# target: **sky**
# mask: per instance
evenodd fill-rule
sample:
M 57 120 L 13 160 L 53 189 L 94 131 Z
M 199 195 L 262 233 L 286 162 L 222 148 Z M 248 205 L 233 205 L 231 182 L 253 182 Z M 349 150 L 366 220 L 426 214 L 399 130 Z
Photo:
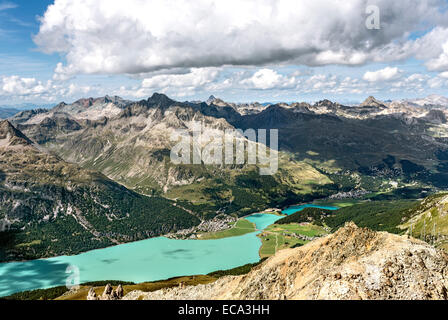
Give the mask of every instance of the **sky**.
M 419 98 L 434 94 L 448 96 L 448 0 L 353 0 L 349 1 L 329 0 L 125 0 L 0 0 L 0 105 L 11 105 L 25 103 L 43 104 L 74 101 L 81 98 L 115 95 L 134 100 L 146 99 L 155 92 L 164 93 L 177 100 L 205 100 L 211 95 L 234 102 L 316 101 L 326 99 L 349 103 L 359 102 L 372 95 L 383 100 L 393 100 Z

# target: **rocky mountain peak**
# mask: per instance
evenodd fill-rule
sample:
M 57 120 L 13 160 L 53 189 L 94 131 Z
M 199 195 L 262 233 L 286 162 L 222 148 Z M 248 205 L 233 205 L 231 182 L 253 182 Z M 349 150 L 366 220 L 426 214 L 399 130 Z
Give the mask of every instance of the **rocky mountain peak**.
M 113 102 L 115 100 L 120 99 L 119 97 L 115 96 L 116 97 L 111 97 L 108 95 L 107 94 L 104 98 L 104 101 L 107 103 Z
M 148 100 L 149 103 L 153 104 L 157 104 L 161 106 L 166 106 L 171 105 L 176 102 L 175 101 L 169 98 L 167 95 L 158 93 L 154 93 Z
M 120 97 L 116 96 L 112 97 L 108 95 L 107 95 L 103 97 L 93 98 L 94 97 L 80 99 L 74 102 L 71 106 L 79 107 L 83 109 L 87 109 L 93 106 L 100 105 L 105 105 L 111 103 L 112 103 L 118 106 L 118 107 L 122 107 L 128 103 L 128 102 Z M 63 102 L 56 106 L 57 109 L 67 109 L 64 107 L 70 106 L 70 105 L 67 104 Z
M 211 105 L 213 105 L 221 107 L 229 106 L 230 105 L 223 100 L 216 97 L 212 95 L 206 102 L 206 104 Z
M 337 104 L 327 99 L 325 99 L 316 103 L 316 106 L 333 106 Z
M 22 132 L 18 130 L 7 120 L 4 120 L 0 122 L 0 147 L 3 146 L 29 145 L 31 145 L 34 143 L 26 137 Z
M 67 104 L 68 103 L 63 102 L 59 103 L 59 104 L 55 106 L 55 109 L 59 109 L 63 108 L 67 106 Z
M 206 102 L 208 105 L 212 104 L 217 98 L 213 95 L 212 94 Z
M 371 107 L 386 108 L 385 104 L 382 102 L 376 99 L 375 97 L 371 96 L 370 95 L 364 102 L 360 104 L 360 107 Z
M 84 99 L 80 99 L 73 103 L 73 105 L 78 105 L 84 108 L 87 108 L 93 105 L 95 101 L 95 99 L 93 98 L 82 98 Z
M 10 133 L 14 131 L 15 128 L 13 126 L 8 120 L 2 120 L 4 121 L 0 121 L 0 134 Z
M 130 102 L 118 96 L 111 96 L 107 95 L 104 97 L 96 99 L 98 103 L 99 102 L 100 102 L 104 104 L 112 103 L 120 107 L 122 107 L 126 105 L 126 104 Z

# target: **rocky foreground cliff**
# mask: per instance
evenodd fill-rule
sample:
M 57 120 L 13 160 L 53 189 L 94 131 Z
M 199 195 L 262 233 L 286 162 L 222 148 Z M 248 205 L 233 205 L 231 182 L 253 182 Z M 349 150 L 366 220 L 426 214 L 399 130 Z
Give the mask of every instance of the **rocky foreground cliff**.
M 134 291 L 125 296 L 124 300 L 147 299 L 175 300 L 194 299 L 200 300 L 267 299 L 271 300 L 284 299 L 330 299 L 338 300 L 356 299 L 371 300 L 380 299 L 407 300 L 448 299 L 448 255 L 444 252 L 434 248 L 423 242 L 405 236 L 401 236 L 359 228 L 350 222 L 337 232 L 300 248 L 284 250 L 255 268 L 247 275 L 235 277 L 225 277 L 212 284 L 187 287 L 166 289 L 149 293 Z

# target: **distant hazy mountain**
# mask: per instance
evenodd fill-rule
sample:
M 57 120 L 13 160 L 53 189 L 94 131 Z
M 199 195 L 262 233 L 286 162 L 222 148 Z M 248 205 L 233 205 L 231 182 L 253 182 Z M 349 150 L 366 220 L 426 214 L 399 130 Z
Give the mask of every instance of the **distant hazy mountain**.
M 41 108 L 46 109 L 54 107 L 56 105 L 53 103 L 48 104 L 24 103 L 20 103 L 18 104 L 0 104 L 0 108 L 10 108 L 19 110 L 23 111 L 24 110 L 29 110 Z
M 401 102 L 413 106 L 417 106 L 427 108 L 441 108 L 448 109 L 448 98 L 443 96 L 437 95 L 431 95 L 427 97 L 419 99 L 415 99 L 405 100 Z
M 2 107 L 0 107 L 0 119 L 5 119 L 11 117 L 20 112 L 20 110 L 18 109 Z
M 242 115 L 259 113 L 266 109 L 270 104 L 271 103 L 265 103 L 261 104 L 256 102 L 254 103 L 239 103 L 241 104 L 233 103 L 229 103 L 222 100 L 212 95 L 206 102 L 207 105 L 212 106 L 212 105 L 218 107 L 228 107 L 232 108 L 240 114 Z
M 52 108 L 55 104 L 39 104 L 25 103 L 21 103 L 23 104 L 7 105 L 0 105 L 0 119 L 6 119 L 15 115 L 20 112 L 25 110 L 42 109 Z

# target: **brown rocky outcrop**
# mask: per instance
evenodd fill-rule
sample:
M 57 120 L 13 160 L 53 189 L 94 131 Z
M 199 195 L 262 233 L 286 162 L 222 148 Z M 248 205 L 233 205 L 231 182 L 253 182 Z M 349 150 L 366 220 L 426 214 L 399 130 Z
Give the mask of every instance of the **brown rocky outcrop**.
M 118 299 L 122 299 L 124 294 L 124 291 L 122 285 L 119 285 L 115 292 L 115 294 L 117 298 Z
M 119 300 L 123 298 L 124 292 L 122 285 L 119 285 L 115 291 L 112 286 L 109 284 L 107 284 L 101 297 L 98 297 L 94 289 L 95 288 L 91 288 L 87 296 L 87 300 L 94 301 L 99 300 L 108 301 L 115 300 Z
M 94 288 L 91 288 L 88 293 L 87 300 L 91 301 L 95 301 L 99 300 L 95 291 Z

